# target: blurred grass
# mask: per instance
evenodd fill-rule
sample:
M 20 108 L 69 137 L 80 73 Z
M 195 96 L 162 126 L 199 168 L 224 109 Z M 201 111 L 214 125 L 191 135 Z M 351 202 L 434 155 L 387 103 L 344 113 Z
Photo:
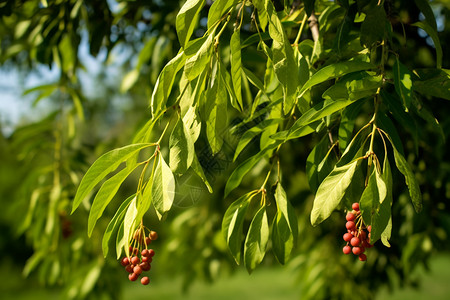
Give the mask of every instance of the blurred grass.
M 188 300 L 197 299 L 213 299 L 217 300 L 232 299 L 278 299 L 282 300 L 299 299 L 300 286 L 291 270 L 280 267 L 257 269 L 250 277 L 243 268 L 232 276 L 222 278 L 215 283 L 210 284 L 198 281 L 193 283 L 188 293 L 184 294 L 181 289 L 182 281 L 180 276 L 153 278 L 149 286 L 143 286 L 138 283 L 125 281 L 122 292 L 122 299 L 141 299 L 148 298 L 169 300 L 174 299 L 183 299 Z M 416 300 L 420 299 L 447 300 L 450 296 L 450 255 L 442 255 L 431 258 L 431 272 L 426 272 L 421 268 L 413 275 L 420 278 L 420 287 L 416 289 L 412 288 L 398 289 L 392 293 L 385 289 L 381 290 L 376 299 L 391 300 Z M 0 283 L 1 299 L 30 300 L 51 299 L 63 299 L 58 290 L 40 287 L 36 284 L 22 278 L 11 262 L 5 262 L 0 268 Z

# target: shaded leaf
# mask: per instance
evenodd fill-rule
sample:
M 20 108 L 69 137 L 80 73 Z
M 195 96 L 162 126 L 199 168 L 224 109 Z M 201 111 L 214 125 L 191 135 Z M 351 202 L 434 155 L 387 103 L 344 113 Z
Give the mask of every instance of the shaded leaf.
M 209 29 L 215 25 L 217 25 L 218 21 L 238 2 L 240 1 L 237 0 L 218 0 L 214 1 L 209 10 L 208 15 L 208 19 L 207 23 L 208 29 Z
M 397 93 L 402 101 L 407 112 L 410 107 L 412 100 L 412 75 L 408 69 L 400 62 L 398 58 L 397 58 L 393 66 L 394 79 L 395 89 Z
M 194 147 L 194 143 L 181 118 L 180 117 L 174 127 L 169 139 L 169 145 L 170 149 L 169 160 L 170 169 L 175 173 L 179 173 L 181 174 L 185 173 L 192 163 L 195 151 Z
M 442 67 L 442 61 L 443 53 L 437 31 L 427 23 L 423 22 L 417 22 L 412 24 L 412 25 L 420 28 L 426 32 L 431 38 L 434 44 L 434 46 L 436 50 L 436 67 L 439 69 L 443 68 Z

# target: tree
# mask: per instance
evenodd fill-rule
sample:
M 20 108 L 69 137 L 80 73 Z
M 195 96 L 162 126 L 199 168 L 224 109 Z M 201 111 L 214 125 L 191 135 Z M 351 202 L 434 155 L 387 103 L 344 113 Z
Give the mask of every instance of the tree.
M 68 295 L 82 298 L 92 292 L 103 292 L 100 278 L 114 265 L 110 247 L 114 244 L 117 257 L 130 259 L 135 248 L 149 248 L 145 237 L 153 227 L 165 236 L 168 268 L 184 269 L 187 284 L 194 274 L 214 278 L 213 261 L 224 268 L 232 259 L 251 273 L 263 260 L 269 250 L 280 264 L 287 263 L 292 255 L 297 261 L 306 298 L 345 297 L 357 293 L 361 298 L 373 298 L 372 291 L 397 277 L 409 284 L 409 272 L 421 262 L 426 263 L 431 251 L 448 247 L 444 236 L 450 232 L 446 221 L 450 213 L 445 209 L 448 158 L 444 155 L 449 122 L 439 123 L 450 108 L 448 59 L 439 40 L 449 34 L 439 33 L 435 13 L 439 10 L 448 15 L 449 8 L 439 2 L 416 1 L 171 1 L 142 4 L 138 2 L 121 2 L 116 12 L 104 1 L 56 1 L 47 5 L 37 1 L 10 2 L 2 6 L 2 61 L 33 68 L 36 63 L 55 64 L 60 72 L 58 83 L 40 86 L 27 92 L 39 91 L 36 102 L 53 94 L 57 111 L 41 121 L 17 130 L 5 141 L 11 157 L 26 162 L 19 184 L 25 195 L 20 198 L 27 212 L 19 228 L 33 243 L 34 253 L 24 269 L 27 274 L 38 265 L 49 284 L 59 280 L 73 282 Z M 149 96 L 150 116 L 141 113 L 128 125 L 133 138 L 101 145 L 99 150 L 88 149 L 82 143 L 94 145 L 102 136 L 88 139 L 83 130 L 89 133 L 98 121 L 85 115 L 100 113 L 94 108 L 100 101 L 85 99 L 78 73 L 83 67 L 77 55 L 83 32 L 87 32 L 90 54 L 97 55 L 104 49 L 108 57 L 122 42 L 136 59 L 124 76 L 119 91 Z M 349 239 L 353 252 L 365 261 L 361 242 L 350 242 L 351 236 L 365 241 L 367 261 L 363 267 L 353 267 L 360 262 L 341 253 L 344 212 L 347 212 Z M 181 210 L 187 193 L 208 189 L 213 198 Z M 68 274 L 71 267 L 83 264 L 79 274 Z M 216 167 L 234 166 L 217 176 Z M 191 260 L 180 264 L 186 253 L 194 253 Z M 427 53 L 416 57 L 406 49 Z M 78 250 L 72 251 L 75 242 L 82 241 Z M 106 261 L 96 259 L 101 251 Z M 135 119 L 148 119 L 143 125 Z

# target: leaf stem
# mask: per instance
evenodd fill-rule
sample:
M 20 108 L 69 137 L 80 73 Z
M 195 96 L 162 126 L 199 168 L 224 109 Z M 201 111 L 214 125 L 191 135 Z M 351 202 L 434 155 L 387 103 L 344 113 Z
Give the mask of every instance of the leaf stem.
M 300 39 L 302 33 L 306 22 L 307 20 L 307 16 L 306 12 L 305 12 L 302 22 L 302 23 L 299 30 L 293 45 L 297 50 L 298 52 L 298 43 Z

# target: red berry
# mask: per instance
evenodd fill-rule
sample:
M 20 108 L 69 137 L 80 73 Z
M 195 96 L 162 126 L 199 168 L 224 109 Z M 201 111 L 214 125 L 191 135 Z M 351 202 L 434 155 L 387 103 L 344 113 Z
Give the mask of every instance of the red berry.
M 121 265 L 125 267 L 126 266 L 130 263 L 128 257 L 124 257 L 121 261 Z
M 148 257 L 150 258 L 154 256 L 155 255 L 155 251 L 152 249 L 147 250 L 149 251 Z
M 143 256 L 142 258 L 142 262 L 146 262 L 151 263 L 152 262 L 152 258 L 147 256 Z
M 359 237 L 362 239 L 360 240 L 365 240 L 367 237 L 367 235 L 365 231 L 361 231 Z
M 367 258 L 365 254 L 360 254 L 359 256 L 359 260 L 362 261 L 366 261 Z
M 352 204 L 352 209 L 356 211 L 359 211 L 360 209 L 359 203 L 356 202 Z
M 346 220 L 349 221 L 354 221 L 356 219 L 356 215 L 350 212 L 348 212 L 346 216 Z
M 354 222 L 353 221 L 349 221 L 346 223 L 346 227 L 348 230 L 352 230 L 356 228 L 355 226 L 356 226 Z
M 139 265 L 143 271 L 149 271 L 151 269 L 151 265 L 147 262 L 143 262 Z
M 361 252 L 361 248 L 359 247 L 353 247 L 352 250 L 353 254 L 358 255 L 359 255 L 363 252 Z
M 146 285 L 148 285 L 150 281 L 148 277 L 146 276 L 142 278 L 141 279 L 141 284 Z
M 138 265 L 140 263 L 140 259 L 136 256 L 133 256 L 131 259 L 131 263 L 135 265 Z
M 142 250 L 141 255 L 144 257 L 148 256 L 149 252 L 147 249 L 143 249 L 145 250 Z
M 136 266 L 133 268 L 133 272 L 138 275 L 140 275 L 142 272 L 143 271 L 141 267 L 140 266 Z
M 129 273 L 129 277 L 128 275 L 130 281 L 136 281 L 138 279 L 139 275 L 135 273 L 131 273 L 130 275 Z
M 151 243 L 151 238 L 150 237 L 146 237 L 145 240 L 145 244 L 148 245 Z
M 365 251 L 365 247 L 363 246 L 359 246 L 359 247 L 361 251 L 361 253 L 364 253 Z
M 134 265 L 130 264 L 126 266 L 125 269 L 128 273 L 133 273 L 133 271 Z
M 370 234 L 372 228 L 370 224 L 368 227 L 367 225 L 367 229 Z
M 350 244 L 355 247 L 360 245 L 361 244 L 361 240 L 357 237 L 352 237 L 354 238 L 351 238 Z
M 352 251 L 350 246 L 347 245 L 343 247 L 343 253 L 346 254 L 346 255 L 351 253 L 351 251 Z
M 158 236 L 157 232 L 153 231 L 150 231 L 149 236 L 151 240 L 155 240 L 159 237 Z
M 343 236 L 344 241 L 348 242 L 352 239 L 353 235 L 350 233 L 345 233 Z

